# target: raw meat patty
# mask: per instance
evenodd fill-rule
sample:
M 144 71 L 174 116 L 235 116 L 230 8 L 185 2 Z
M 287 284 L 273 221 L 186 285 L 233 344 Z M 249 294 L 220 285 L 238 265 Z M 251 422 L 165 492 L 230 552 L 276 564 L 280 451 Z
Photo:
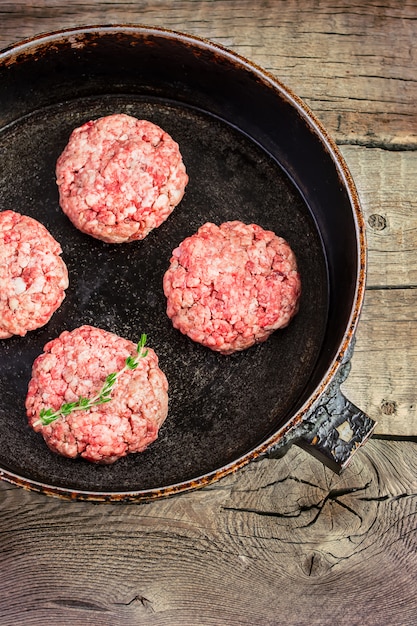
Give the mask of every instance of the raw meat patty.
M 108 243 L 119 243 L 142 239 L 152 230 L 163 223 L 183 197 L 188 178 L 178 144 L 163 130 L 148 120 L 139 120 L 125 114 L 115 114 L 88 122 L 73 131 L 66 147 L 57 162 L 56 174 L 61 206 L 64 212 L 79 230 Z
M 207 223 L 200 227 L 197 233 L 187 238 L 173 251 L 170 266 L 164 276 L 163 283 L 164 292 L 167 298 L 167 313 L 175 327 L 195 341 L 224 354 L 248 348 L 255 343 L 264 341 L 276 329 L 286 327 L 297 311 L 301 287 L 295 257 L 287 242 L 273 233 L 253 224 L 247 225 L 239 221 L 232 221 L 219 225 Z
M 148 354 L 140 359 L 136 369 L 124 371 L 118 378 L 112 390 L 110 402 L 98 405 L 88 410 L 76 410 L 66 416 L 61 416 L 49 425 L 43 426 L 39 421 L 41 408 L 58 410 L 63 403 L 77 401 L 81 396 L 91 398 L 101 389 L 108 374 L 122 370 L 127 356 L 137 356 L 135 344 L 108 331 L 86 325 L 71 331 L 65 331 L 58 337 L 45 345 L 44 352 L 34 362 L 26 400 L 28 421 L 36 432 L 41 432 L 49 448 L 53 451 L 70 458 L 80 456 L 91 462 L 109 464 L 130 453 L 141 452 L 157 438 L 159 428 L 166 418 L 168 409 L 167 379 L 158 365 L 158 358 L 152 349 L 148 347 Z
M 14 335 L 24 336 L 27 332 L 45 325 L 62 302 L 65 296 L 65 290 L 68 286 L 68 274 L 66 266 L 60 255 L 62 251 L 60 245 L 43 225 L 34 219 L 10 210 L 0 212 L 0 339 L 8 338 Z

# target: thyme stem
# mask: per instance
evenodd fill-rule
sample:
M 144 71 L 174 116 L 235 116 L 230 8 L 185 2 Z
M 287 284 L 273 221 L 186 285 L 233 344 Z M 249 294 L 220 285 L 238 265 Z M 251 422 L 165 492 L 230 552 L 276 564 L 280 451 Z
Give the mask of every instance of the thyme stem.
M 111 394 L 117 380 L 121 374 L 128 370 L 134 370 L 138 365 L 140 359 L 146 357 L 148 350 L 144 350 L 147 338 L 146 334 L 142 334 L 139 342 L 136 347 L 137 356 L 127 356 L 124 367 L 117 372 L 113 372 L 107 376 L 101 388 L 92 398 L 88 398 L 80 396 L 76 401 L 68 403 L 64 403 L 55 411 L 51 408 L 45 409 L 41 409 L 38 420 L 32 425 L 35 426 L 41 424 L 45 426 L 50 424 L 62 416 L 66 416 L 74 411 L 81 410 L 85 411 L 95 406 L 103 404 L 111 401 Z

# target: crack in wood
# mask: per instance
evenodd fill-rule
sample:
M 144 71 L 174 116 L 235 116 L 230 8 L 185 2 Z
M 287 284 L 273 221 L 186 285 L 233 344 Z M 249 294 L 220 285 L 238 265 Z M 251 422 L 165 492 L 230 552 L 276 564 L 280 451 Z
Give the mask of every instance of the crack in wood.
M 136 604 L 134 603 L 139 603 L 149 612 L 154 613 L 155 611 L 152 605 L 152 601 L 145 597 L 140 594 L 136 594 L 130 601 L 126 602 L 115 602 L 114 604 L 117 606 L 130 606 Z
M 394 502 L 395 501 L 405 498 L 412 497 L 417 497 L 417 493 L 409 493 L 405 492 L 400 494 L 394 495 L 388 494 L 380 496 L 372 497 L 360 497 L 359 500 L 364 501 L 378 501 L 376 502 L 390 500 Z
M 308 528 L 315 524 L 328 501 L 334 502 L 354 515 L 362 522 L 363 520 L 361 515 L 351 507 L 338 499 L 344 496 L 366 490 L 371 485 L 371 480 L 361 487 L 355 487 L 340 489 L 331 489 L 328 493 L 321 501 L 307 505 L 300 505 L 298 511 L 291 513 L 282 513 L 278 511 L 264 510 L 247 507 L 230 507 L 224 506 L 221 510 L 225 510 L 243 513 L 252 513 L 256 515 L 278 518 L 289 519 L 299 518 L 304 513 L 312 510 L 317 509 L 316 516 L 301 528 Z M 370 497 L 366 501 L 374 501 L 378 502 L 381 498 L 377 497 L 374 498 Z
M 412 143 L 400 142 L 391 142 L 380 139 L 379 140 L 363 139 L 359 138 L 355 139 L 352 138 L 346 139 L 337 138 L 336 142 L 338 146 L 357 146 L 370 149 L 379 149 L 394 152 L 412 152 L 417 151 L 417 141 Z
M 388 495 L 383 495 L 385 496 L 366 497 L 362 497 L 358 499 L 362 501 L 365 502 L 382 502 L 387 500 L 392 496 Z
M 60 608 L 69 609 L 75 609 L 98 612 L 109 612 L 108 608 L 87 601 L 74 599 L 63 598 L 52 601 L 52 604 Z M 127 607 L 139 602 L 149 613 L 154 613 L 155 611 L 150 600 L 141 594 L 138 594 L 127 602 L 114 602 L 114 606 L 123 606 Z
M 63 598 L 52 601 L 52 604 L 61 608 L 76 609 L 86 610 L 90 611 L 99 612 L 108 612 L 108 609 L 88 601 L 73 599 Z
M 307 571 L 307 575 L 309 576 L 313 576 L 315 571 L 316 573 L 320 568 L 320 553 L 319 553 L 314 552 L 310 560 L 310 566 Z M 329 562 L 327 566 L 331 569 L 333 567 Z
M 321 503 L 317 503 L 316 508 L 318 509 L 317 513 L 313 519 L 302 527 L 306 528 L 310 527 L 316 523 L 322 512 L 327 502 L 332 501 L 344 508 L 359 518 L 362 524 L 363 519 L 361 515 L 353 509 L 338 499 L 339 497 L 367 489 L 370 483 L 369 482 L 363 487 L 359 487 L 340 489 L 336 489 L 330 490 Z
M 337 503 L 340 507 L 344 508 L 348 511 L 354 515 L 358 517 L 361 523 L 363 522 L 363 520 L 362 516 L 353 509 L 344 503 L 336 499 L 335 498 L 335 503 Z
M 222 507 L 222 511 L 223 510 L 231 511 L 241 513 L 252 513 L 261 516 L 273 517 L 278 518 L 284 518 L 288 519 L 297 518 L 304 512 L 313 508 L 317 508 L 317 505 L 311 505 L 307 507 L 301 506 L 299 510 L 294 514 L 282 513 L 275 511 L 268 511 L 259 509 L 242 507 Z

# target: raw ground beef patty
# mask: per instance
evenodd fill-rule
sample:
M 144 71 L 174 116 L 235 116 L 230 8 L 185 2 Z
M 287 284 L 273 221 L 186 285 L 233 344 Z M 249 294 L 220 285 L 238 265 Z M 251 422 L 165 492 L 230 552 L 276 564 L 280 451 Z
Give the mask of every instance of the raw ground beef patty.
M 111 401 L 93 407 L 87 410 L 76 410 L 65 416 L 61 416 L 49 425 L 43 426 L 39 421 L 41 408 L 57 410 L 64 403 L 77 401 L 80 397 L 91 398 L 101 389 L 107 376 L 123 369 L 128 356 L 137 356 L 136 344 L 105 330 L 85 325 L 72 331 L 65 331 L 57 338 L 46 344 L 43 352 L 34 362 L 26 400 L 26 407 L 29 424 L 44 437 L 46 443 L 52 451 L 73 458 L 80 456 L 92 462 L 109 464 L 130 453 L 141 452 L 157 438 L 159 429 L 167 416 L 168 408 L 168 385 L 166 377 L 158 365 L 158 358 L 150 347 L 145 357 L 139 359 L 137 369 L 124 371 L 117 379 L 111 394 Z
M 61 208 L 79 230 L 107 243 L 119 243 L 143 239 L 150 231 L 163 223 L 183 197 L 188 178 L 178 144 L 163 130 L 148 120 L 140 120 L 125 114 L 115 114 L 88 122 L 73 131 L 67 145 L 57 161 L 56 172 Z
M 43 225 L 34 219 L 10 210 L 0 212 L 0 340 L 16 335 L 24 336 L 27 332 L 45 325 L 62 302 L 65 296 L 65 290 L 68 286 L 68 274 L 66 265 L 60 256 L 62 251 L 60 245 Z
M 170 266 L 164 276 L 163 283 L 164 292 L 167 299 L 167 313 L 175 327 L 195 341 L 224 354 L 248 348 L 255 343 L 264 341 L 276 329 L 286 327 L 297 311 L 301 287 L 295 257 L 287 242 L 273 233 L 253 224 L 247 225 L 239 221 L 231 221 L 219 225 L 206 223 L 193 235 L 187 238 L 173 251 Z

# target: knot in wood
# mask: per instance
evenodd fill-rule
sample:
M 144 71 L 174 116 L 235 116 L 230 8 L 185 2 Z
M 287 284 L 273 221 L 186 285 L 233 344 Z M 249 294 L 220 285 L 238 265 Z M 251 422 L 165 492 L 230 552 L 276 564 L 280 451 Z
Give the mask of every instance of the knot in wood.
M 396 413 L 397 405 L 395 401 L 393 401 L 383 400 L 381 404 L 381 410 L 383 414 L 388 415 L 392 415 Z
M 386 219 L 381 215 L 377 214 L 373 214 L 369 216 L 368 221 L 369 226 L 374 230 L 379 231 L 383 230 L 386 228 L 387 224 Z

